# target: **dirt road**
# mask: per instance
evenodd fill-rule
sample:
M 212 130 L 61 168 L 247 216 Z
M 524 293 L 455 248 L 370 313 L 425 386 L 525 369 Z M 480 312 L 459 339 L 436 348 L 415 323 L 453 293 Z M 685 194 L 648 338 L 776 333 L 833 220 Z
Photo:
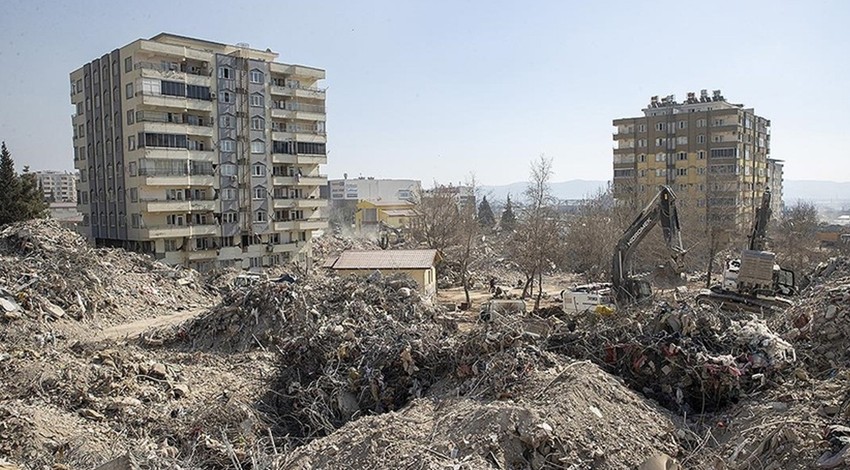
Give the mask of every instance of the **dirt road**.
M 105 329 L 95 333 L 87 342 L 92 343 L 108 340 L 122 340 L 138 338 L 143 332 L 156 328 L 160 328 L 181 323 L 197 316 L 208 309 L 208 307 L 180 311 L 175 313 L 144 319 L 129 323 L 119 325 Z

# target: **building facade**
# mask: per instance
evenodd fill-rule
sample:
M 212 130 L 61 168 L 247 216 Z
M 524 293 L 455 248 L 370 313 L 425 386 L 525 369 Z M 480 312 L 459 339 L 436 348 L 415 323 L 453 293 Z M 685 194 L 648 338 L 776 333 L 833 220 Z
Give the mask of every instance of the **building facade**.
M 326 75 L 323 69 L 275 62 L 279 54 L 250 48 L 247 44 L 228 45 L 164 33 L 146 40 L 140 39 L 93 60 L 71 73 L 71 101 L 77 110 L 72 118 L 75 166 L 80 172 L 78 205 L 83 216 L 82 229 L 96 245 L 122 247 L 155 255 L 169 264 L 180 264 L 203 270 L 223 265 L 257 269 L 293 261 L 310 263 L 312 233 L 327 226 L 319 211 L 328 202 L 320 198 L 319 188 L 328 183 L 319 166 L 326 163 L 325 92 L 319 85 Z
M 655 194 L 659 185 L 670 185 L 681 199 L 685 200 L 700 213 L 700 217 L 711 225 L 724 224 L 730 229 L 739 231 L 751 225 L 755 208 L 761 201 L 762 193 L 769 183 L 781 189 L 781 171 L 770 173 L 770 121 L 755 114 L 754 109 L 728 102 L 717 89 L 711 96 L 703 89 L 701 94 L 688 93 L 686 101 L 677 102 L 672 95 L 660 100 L 654 96 L 640 117 L 614 119 L 613 124 L 617 128 L 614 139 L 617 144 L 613 152 L 614 194 L 619 201 L 634 198 L 644 204 Z M 781 190 L 773 195 L 781 206 Z
M 77 181 L 78 175 L 74 172 L 65 172 L 59 171 L 45 170 L 34 172 L 37 178 L 38 186 L 42 192 L 46 201 L 67 203 L 70 202 L 77 203 Z

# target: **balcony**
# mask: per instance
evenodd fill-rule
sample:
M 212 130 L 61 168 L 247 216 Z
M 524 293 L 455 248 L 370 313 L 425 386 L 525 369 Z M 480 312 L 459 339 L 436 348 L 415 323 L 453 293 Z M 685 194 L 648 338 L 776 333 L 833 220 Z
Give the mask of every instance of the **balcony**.
M 304 165 L 322 165 L 327 164 L 327 155 L 296 155 L 296 163 Z
M 301 103 L 297 103 L 287 102 L 285 108 L 273 107 L 271 111 L 272 118 L 289 119 L 297 119 L 315 121 L 324 121 L 326 113 L 325 105 L 313 105 Z
M 327 175 L 309 175 L 305 176 L 296 177 L 295 186 L 322 186 L 327 184 Z
M 275 186 L 292 186 L 296 184 L 296 176 L 273 176 L 272 183 Z
M 317 143 L 327 143 L 327 138 L 325 132 L 317 131 L 313 129 L 301 128 L 278 128 L 276 129 L 273 127 L 272 139 L 278 141 L 295 141 Z
M 293 154 L 272 153 L 272 162 L 280 164 L 297 164 L 297 156 Z
M 152 120 L 142 120 L 144 132 L 160 133 L 181 134 L 196 136 L 213 137 L 213 129 L 211 125 L 191 125 L 187 123 L 163 122 Z
M 318 230 L 327 228 L 327 218 L 311 218 L 309 219 L 287 221 L 278 221 L 273 224 L 273 229 L 277 232 L 284 232 L 296 230 L 299 231 Z
M 206 52 L 196 49 L 186 47 L 146 40 L 142 40 L 139 44 L 139 49 L 152 55 L 167 56 L 177 60 L 181 60 L 185 58 L 205 62 L 210 62 L 214 61 L 214 55 L 210 52 Z
M 275 198 L 273 202 L 273 209 L 287 209 L 310 208 L 314 209 L 318 208 L 327 207 L 328 203 L 327 199 L 295 199 L 283 198 L 279 199 Z
M 195 211 L 210 212 L 215 211 L 216 201 L 212 200 L 175 200 L 153 199 L 141 199 L 147 212 L 188 212 Z
M 170 225 L 148 226 L 143 229 L 147 232 L 147 237 L 152 239 L 161 238 L 176 238 L 189 237 L 212 236 L 217 235 L 218 230 L 218 226 L 214 224 L 207 224 L 203 225 L 186 225 L 182 226 L 176 225 Z
M 143 175 L 140 170 L 140 176 L 145 176 L 144 184 L 150 186 L 178 186 L 182 187 L 191 186 L 205 186 L 209 187 L 213 186 L 214 181 L 214 177 L 210 175 L 184 175 L 180 176 L 171 174 L 167 175 Z
M 218 254 L 216 249 L 189 249 L 187 252 L 187 256 L 188 260 L 197 260 L 210 259 L 217 258 Z
M 215 162 L 215 154 L 213 151 L 201 150 L 191 150 L 179 148 L 153 147 L 146 147 L 141 149 L 143 149 L 145 158 L 166 159 L 205 162 Z
M 174 108 L 182 110 L 193 110 L 207 112 L 212 112 L 213 107 L 211 101 L 204 100 L 180 96 L 166 95 L 149 92 L 137 91 L 135 96 L 141 100 L 141 104 L 146 106 L 170 108 Z
M 321 69 L 306 66 L 275 63 L 270 63 L 270 71 L 273 73 L 279 73 L 291 76 L 297 78 L 304 78 L 313 81 L 323 79 L 325 78 L 325 71 Z
M 275 85 L 273 84 L 270 91 L 272 95 L 277 95 L 297 98 L 314 99 L 325 99 L 326 93 L 324 89 L 313 87 L 305 87 L 281 85 Z
M 134 64 L 134 70 L 140 70 L 140 77 L 174 81 L 185 83 L 188 85 L 196 85 L 209 87 L 212 84 L 209 70 L 199 69 L 201 70 L 194 70 L 186 69 L 184 64 L 178 64 L 178 68 L 165 67 L 161 64 L 146 62 L 141 62 Z

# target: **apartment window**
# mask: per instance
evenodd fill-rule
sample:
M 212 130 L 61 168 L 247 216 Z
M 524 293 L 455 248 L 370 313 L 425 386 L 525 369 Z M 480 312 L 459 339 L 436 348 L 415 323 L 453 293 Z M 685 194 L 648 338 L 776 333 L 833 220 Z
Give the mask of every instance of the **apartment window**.
M 254 69 L 256 70 L 251 70 L 250 75 L 250 79 L 251 83 L 263 83 L 264 79 L 264 73 L 259 70 Z
M 131 214 L 131 227 L 134 228 L 140 228 L 141 224 L 141 214 Z
M 224 212 L 222 215 L 222 223 L 231 224 L 237 223 L 238 221 L 238 213 L 236 212 Z
M 232 103 L 232 95 L 229 91 L 224 91 L 220 93 L 219 98 L 220 102 L 223 103 Z
M 166 194 L 166 200 L 173 201 L 171 200 L 176 200 L 180 201 L 184 200 L 184 190 L 182 189 L 169 189 Z
M 713 141 L 716 142 L 723 142 L 724 138 L 723 139 L 723 135 L 717 135 L 713 136 Z
M 697 174 L 700 175 L 705 175 L 706 171 L 706 168 L 704 167 L 701 167 L 697 168 Z
M 235 144 L 233 140 L 222 140 L 220 143 L 220 150 L 226 152 L 230 152 L 234 151 L 235 145 Z
M 128 136 L 128 150 L 132 151 L 136 149 L 136 137 L 134 136 Z
M 264 211 L 256 211 L 255 213 L 254 222 L 265 222 L 267 221 L 266 212 Z
M 698 158 L 700 160 L 704 160 L 705 158 L 705 151 L 701 150 L 697 152 Z
M 737 148 L 723 148 L 719 149 L 712 149 L 711 154 L 712 158 L 735 158 L 738 156 L 737 152 Z
M 645 154 L 641 154 L 640 156 L 639 154 L 639 162 L 643 163 L 646 162 L 646 156 Z
M 166 217 L 166 221 L 167 225 L 176 226 L 183 226 L 184 224 L 184 215 L 171 214 Z
M 77 116 L 84 114 L 83 102 L 81 101 L 77 103 L 76 104 L 76 115 L 79 115 Z
M 639 124 L 638 127 L 638 131 L 641 132 L 646 132 L 646 125 L 644 124 Z
M 232 188 L 222 188 L 221 191 L 221 199 L 229 201 L 230 200 L 235 200 L 236 198 L 236 189 Z
M 706 119 L 699 119 L 696 121 L 696 125 L 698 128 L 705 127 L 706 127 Z
M 678 160 L 680 161 L 687 160 L 687 153 L 685 152 L 678 152 L 677 157 Z
M 700 144 L 704 144 L 705 142 L 705 135 L 699 135 L 698 138 L 698 143 Z
M 233 71 L 230 67 L 219 67 L 218 72 L 218 78 L 225 79 L 232 79 L 233 77 Z
M 723 126 L 724 124 L 724 120 L 722 119 L 715 119 L 714 122 L 714 126 Z
M 135 120 L 135 114 L 134 110 L 131 109 L 126 112 L 126 122 L 129 126 L 130 125 L 134 124 Z
M 662 177 L 666 176 L 667 170 L 665 169 L 656 169 L 656 177 Z
M 132 203 L 138 202 L 138 189 L 136 188 L 130 188 L 129 191 L 129 196 L 130 202 L 134 202 Z
M 258 200 L 265 199 L 267 194 L 267 192 L 265 188 L 259 187 L 258 188 L 254 188 L 253 193 L 253 199 Z
M 263 141 L 255 141 L 251 142 L 251 153 L 256 154 L 261 154 L 265 153 L 265 145 Z
M 230 247 L 234 246 L 234 241 L 232 236 L 228 236 L 230 237 L 220 237 L 219 242 L 220 246 L 223 247 Z
M 264 105 L 264 99 L 263 95 L 256 93 L 258 94 L 252 94 L 250 97 L 250 106 L 255 107 L 263 107 Z
M 224 164 L 222 165 L 221 166 L 221 174 L 227 176 L 235 176 L 237 172 L 236 171 L 236 166 L 232 164 Z
M 656 141 L 655 145 L 658 147 L 661 147 L 665 145 L 666 141 L 666 139 L 664 138 L 657 138 Z
M 178 240 L 176 239 L 165 239 L 164 242 L 165 251 L 168 252 L 178 251 Z
M 131 72 L 133 68 L 132 60 L 132 56 L 125 58 L 124 63 L 124 72 L 127 73 Z
M 228 115 L 223 115 L 219 117 L 219 127 L 222 128 L 230 128 L 234 127 L 234 120 L 232 116 Z
M 660 122 L 656 124 L 656 130 L 659 131 L 663 131 L 665 128 L 665 124 L 666 123 Z
M 252 175 L 255 176 L 265 176 L 266 172 L 266 168 L 265 165 L 260 164 L 256 164 L 254 165 L 253 166 Z
M 676 169 L 676 175 L 679 176 L 686 176 L 687 174 L 688 169 L 686 168 L 678 168 L 680 169 Z
M 679 121 L 678 124 L 678 128 L 681 129 L 685 129 L 687 126 L 687 121 Z
M 679 136 L 681 137 L 677 137 L 676 140 L 677 145 L 687 145 L 688 141 L 688 138 L 685 136 Z
M 262 257 L 253 257 L 249 258 L 249 264 L 250 268 L 258 268 L 262 266 L 261 261 Z
M 263 118 L 259 117 L 253 117 L 251 120 L 251 129 L 254 130 L 260 130 L 260 131 L 265 129 L 265 121 Z
M 174 96 L 185 97 L 186 95 L 185 85 L 184 83 L 168 81 L 161 81 L 160 86 L 160 91 L 162 95 Z
M 76 91 L 79 92 L 83 92 L 82 80 L 80 79 L 79 78 L 76 82 Z
M 133 83 L 128 83 L 125 87 L 125 95 L 126 99 L 129 99 L 134 96 L 134 94 Z
M 656 153 L 655 160 L 657 162 L 665 162 L 666 160 L 666 155 L 663 153 L 658 153 L 657 155 Z
M 207 101 L 211 100 L 211 96 L 209 87 L 197 85 L 187 85 L 186 90 L 186 96 L 189 98 L 203 100 Z

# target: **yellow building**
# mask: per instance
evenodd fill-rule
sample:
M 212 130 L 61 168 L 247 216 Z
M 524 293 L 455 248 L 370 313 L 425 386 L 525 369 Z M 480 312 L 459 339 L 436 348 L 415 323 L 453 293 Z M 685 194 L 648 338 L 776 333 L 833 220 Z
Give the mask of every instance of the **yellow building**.
M 409 228 L 414 224 L 417 217 L 413 203 L 402 201 L 379 202 L 362 200 L 357 203 L 355 215 L 355 222 L 357 230 L 377 230 L 382 223 L 387 226 L 394 228 Z
M 340 274 L 368 275 L 379 270 L 383 275 L 406 274 L 418 284 L 420 293 L 427 295 L 434 295 L 437 289 L 435 264 L 439 261 L 439 256 L 436 250 L 431 249 L 419 250 L 346 250 L 335 259 L 329 259 L 324 266 Z
M 255 49 L 246 44 L 230 45 L 163 33 L 148 39 L 140 39 L 107 53 L 70 73 L 75 168 L 80 171 L 78 208 L 84 217 L 81 229 L 98 246 L 117 246 L 150 254 L 170 264 L 181 264 L 201 270 L 232 265 L 255 269 L 285 263 L 292 259 L 310 263 L 312 233 L 328 224 L 318 211 L 328 203 L 320 197 L 319 188 L 328 184 L 319 167 L 327 163 L 325 124 L 325 90 L 319 85 L 326 75 L 323 69 L 276 62 L 278 54 L 268 49 Z
M 700 95 L 689 93 L 685 101 L 678 103 L 672 95 L 664 98 L 652 97 L 642 117 L 614 119 L 616 147 L 613 152 L 613 177 L 615 198 L 624 200 L 635 198 L 644 203 L 654 196 L 659 185 L 670 185 L 681 199 L 689 200 L 704 220 L 712 224 L 729 223 L 737 230 L 748 228 L 765 189 L 770 186 L 777 204 L 781 204 L 782 191 L 781 168 L 770 156 L 770 121 L 755 114 L 754 109 L 728 102 L 717 89 L 711 96 L 704 89 Z

